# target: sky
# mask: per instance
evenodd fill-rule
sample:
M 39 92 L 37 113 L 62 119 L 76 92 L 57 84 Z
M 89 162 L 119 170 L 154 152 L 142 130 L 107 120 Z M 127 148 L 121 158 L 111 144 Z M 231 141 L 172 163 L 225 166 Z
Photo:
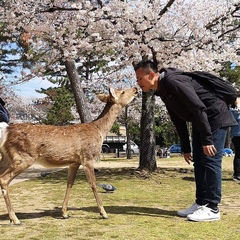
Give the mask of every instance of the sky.
M 40 94 L 36 92 L 36 89 L 39 90 L 42 88 L 46 89 L 46 88 L 54 86 L 55 85 L 46 80 L 43 80 L 39 78 L 34 78 L 36 79 L 31 80 L 28 82 L 21 84 L 20 84 L 13 86 L 13 88 L 16 94 L 22 97 L 30 99 L 31 98 L 41 98 L 45 97 L 45 94 Z
M 42 88 L 44 88 L 45 89 L 55 85 L 50 82 L 41 78 L 35 77 L 35 78 L 25 83 L 20 84 L 16 85 L 13 86 L 13 89 L 16 94 L 20 96 L 28 99 L 35 98 L 42 98 L 46 96 L 45 94 L 40 94 L 35 91 L 36 89 L 39 90 Z M 11 43 L 5 46 L 4 45 L 4 49 L 10 51 L 10 50 L 18 48 L 18 47 L 15 43 Z M 6 60 L 17 60 L 21 57 L 18 54 L 14 55 L 8 54 Z M 13 77 L 20 75 L 20 71 L 22 71 L 22 68 L 20 67 L 16 67 L 15 69 L 14 67 L 14 72 Z M 24 70 L 28 75 L 30 72 L 28 69 L 24 69 Z

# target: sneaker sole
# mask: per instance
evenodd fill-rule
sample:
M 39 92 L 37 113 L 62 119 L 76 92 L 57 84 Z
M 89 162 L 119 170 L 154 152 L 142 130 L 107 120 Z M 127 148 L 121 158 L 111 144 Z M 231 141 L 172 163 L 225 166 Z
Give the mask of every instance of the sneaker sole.
M 186 217 L 185 218 L 189 215 L 183 214 L 179 214 L 177 211 L 177 215 L 180 217 L 184 217 L 182 218 Z
M 199 222 L 203 222 L 216 221 L 220 220 L 220 218 L 216 218 L 206 219 L 195 219 L 191 218 L 193 219 L 187 217 L 188 220 L 190 221 Z
M 240 180 L 236 179 L 233 178 L 233 182 L 234 181 L 239 184 L 240 184 Z

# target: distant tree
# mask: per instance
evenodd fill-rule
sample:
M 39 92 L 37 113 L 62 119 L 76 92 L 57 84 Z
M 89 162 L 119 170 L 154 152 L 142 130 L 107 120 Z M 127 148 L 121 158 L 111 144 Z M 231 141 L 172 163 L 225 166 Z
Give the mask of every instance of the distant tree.
M 47 95 L 48 103 L 48 107 L 46 118 L 42 119 L 42 123 L 46 124 L 57 125 L 67 125 L 71 123 L 74 119 L 74 117 L 72 113 L 72 107 L 75 106 L 74 96 L 71 90 L 70 83 L 68 80 L 64 79 L 59 79 L 58 82 L 59 86 L 55 87 L 52 87 L 45 89 L 38 90 L 37 92 L 46 94 Z M 52 81 L 55 83 L 58 81 Z
M 240 93 L 240 66 L 238 66 L 234 64 L 231 62 L 227 62 L 227 63 L 223 65 L 223 69 L 220 72 L 220 76 L 226 78 L 229 82 L 233 83 L 239 95 Z M 225 143 L 225 147 L 230 148 L 231 144 L 230 132 L 230 128 L 229 127 Z
M 178 143 L 180 142 L 176 129 L 172 122 L 164 104 L 163 103 L 159 98 L 156 98 L 155 116 L 154 121 L 155 119 L 155 129 L 156 145 L 161 146 L 169 146 L 173 144 Z
M 221 77 L 225 77 L 229 82 L 234 83 L 235 86 L 238 92 L 240 92 L 240 66 L 238 66 L 234 64 L 231 62 L 227 62 L 227 63 L 223 65 L 223 69 L 220 71 L 220 75 Z

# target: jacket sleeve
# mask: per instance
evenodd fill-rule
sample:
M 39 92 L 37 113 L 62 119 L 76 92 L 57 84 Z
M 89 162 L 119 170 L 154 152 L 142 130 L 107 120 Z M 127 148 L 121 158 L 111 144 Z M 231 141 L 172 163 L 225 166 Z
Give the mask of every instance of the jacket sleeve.
M 186 76 L 179 76 L 179 75 L 165 80 L 165 87 L 167 88 L 169 93 L 178 96 L 179 101 L 181 101 L 191 114 L 191 118 L 193 119 L 193 124 L 195 124 L 199 132 L 201 137 L 202 145 L 212 145 L 212 135 L 211 128 L 209 123 L 205 105 L 204 104 L 197 95 L 190 78 Z M 173 117 L 173 121 L 179 133 L 183 135 L 179 137 L 185 139 L 185 133 L 181 133 L 184 132 L 186 131 L 180 129 L 184 127 L 179 118 L 178 120 Z M 184 111 L 184 109 L 181 110 Z M 176 78 L 178 79 L 173 79 Z
M 191 151 L 191 147 L 189 137 L 189 132 L 188 130 L 186 121 L 183 120 L 178 117 L 172 110 L 167 108 L 169 114 L 171 119 L 175 126 L 178 134 L 180 138 L 181 144 L 181 151 L 184 153 L 190 153 Z

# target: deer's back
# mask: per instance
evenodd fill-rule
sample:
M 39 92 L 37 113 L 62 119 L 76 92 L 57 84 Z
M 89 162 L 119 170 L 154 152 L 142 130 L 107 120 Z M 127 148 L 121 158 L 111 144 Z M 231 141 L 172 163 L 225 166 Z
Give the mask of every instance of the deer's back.
M 2 151 L 10 157 L 17 154 L 28 156 L 30 156 L 43 165 L 68 165 L 77 161 L 82 163 L 83 159 L 93 158 L 99 155 L 102 143 L 102 137 L 95 127 L 90 124 L 79 124 L 67 126 L 36 125 L 27 123 L 28 124 L 13 124 L 8 127 L 6 132 L 7 136 L 3 145 L 2 146 Z

